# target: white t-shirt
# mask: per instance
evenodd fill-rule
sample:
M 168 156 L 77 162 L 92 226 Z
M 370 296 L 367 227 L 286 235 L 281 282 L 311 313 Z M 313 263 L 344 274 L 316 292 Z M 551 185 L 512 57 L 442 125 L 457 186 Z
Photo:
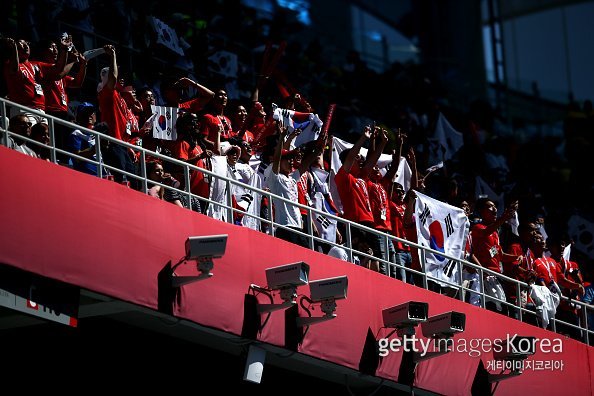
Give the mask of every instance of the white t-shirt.
M 341 247 L 333 246 L 332 247 L 328 252 L 328 255 L 345 261 L 348 261 L 348 255 L 345 249 Z
M 298 195 L 297 182 L 301 176 L 298 170 L 287 176 L 280 174 L 275 174 L 272 170 L 272 166 L 267 169 L 268 174 L 266 180 L 270 189 L 271 193 L 289 200 L 293 202 L 298 202 Z M 275 216 L 274 221 L 278 224 L 291 227 L 302 228 L 302 220 L 299 208 L 284 201 L 273 198 L 274 212 Z

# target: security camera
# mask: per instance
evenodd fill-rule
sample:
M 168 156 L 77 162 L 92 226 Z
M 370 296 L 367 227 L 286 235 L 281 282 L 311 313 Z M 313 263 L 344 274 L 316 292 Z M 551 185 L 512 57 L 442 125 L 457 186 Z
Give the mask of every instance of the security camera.
M 312 301 L 317 302 L 332 299 L 343 299 L 347 297 L 348 281 L 347 276 L 342 276 L 338 277 L 328 278 L 309 282 L 310 288 L 310 297 Z
M 310 266 L 304 262 L 297 262 L 295 263 L 279 266 L 266 269 L 266 277 L 269 288 L 274 290 L 289 287 L 295 287 L 308 284 Z
M 228 235 L 214 235 L 210 236 L 203 236 L 189 237 L 185 242 L 186 258 L 189 260 L 194 260 L 207 259 L 220 258 L 225 254 L 227 239 Z
M 385 327 L 396 328 L 413 327 L 427 320 L 428 314 L 428 303 L 424 302 L 409 301 L 408 302 L 384 309 L 382 312 L 383 321 Z
M 430 338 L 449 338 L 456 334 L 465 330 L 465 315 L 466 314 L 452 311 L 428 318 L 427 321 L 421 324 L 423 336 Z
M 524 360 L 528 358 L 528 356 L 535 354 L 536 350 L 536 338 L 531 336 L 516 336 L 509 338 L 502 344 L 501 348 L 494 348 L 493 356 L 495 360 Z

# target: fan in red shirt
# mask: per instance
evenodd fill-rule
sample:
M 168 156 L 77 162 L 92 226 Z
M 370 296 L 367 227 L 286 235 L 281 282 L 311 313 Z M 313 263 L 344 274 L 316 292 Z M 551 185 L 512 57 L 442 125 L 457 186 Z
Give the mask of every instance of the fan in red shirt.
M 207 164 L 205 160 L 213 155 L 212 151 L 206 149 L 203 141 L 203 137 L 199 132 L 199 124 L 197 116 L 192 113 L 184 113 L 177 120 L 176 127 L 178 134 L 178 138 L 172 149 L 172 153 L 173 157 L 184 161 L 201 168 L 207 169 Z M 202 171 L 192 171 L 190 175 L 190 192 L 204 198 L 209 198 L 209 186 L 208 179 Z M 175 175 L 178 180 L 185 180 L 183 170 L 178 170 Z M 201 202 L 201 207 L 205 212 L 207 205 Z
M 335 182 L 343 205 L 344 217 L 349 220 L 366 226 L 372 228 L 374 227 L 374 219 L 371 207 L 368 188 L 365 180 L 371 169 L 376 163 L 382 151 L 376 150 L 371 154 L 367 160 L 359 154 L 361 148 L 366 140 L 370 139 L 372 135 L 371 127 L 367 126 L 361 136 L 355 144 L 350 150 L 345 150 L 339 154 L 342 165 L 335 178 Z M 374 256 L 379 257 L 379 252 L 374 250 Z M 379 268 L 373 268 L 374 270 L 379 271 Z M 371 238 L 376 238 L 369 235 L 367 235 Z M 374 132 L 379 131 L 379 127 Z
M 208 105 L 208 111 L 204 116 L 202 120 L 202 129 L 201 131 L 209 141 L 214 142 L 218 133 L 220 133 L 220 137 L 223 142 L 234 136 L 237 134 L 232 129 L 231 121 L 224 114 L 228 99 L 226 91 L 221 89 L 216 92 L 214 97 Z
M 517 209 L 517 200 L 508 206 L 502 216 L 497 219 L 497 208 L 495 204 L 492 200 L 485 198 L 480 198 L 475 205 L 475 209 L 482 219 L 481 223 L 474 225 L 471 231 L 474 253 L 476 257 L 482 266 L 497 273 L 503 273 L 502 262 L 521 262 L 523 256 L 515 256 L 503 252 L 499 240 L 498 230 L 501 225 L 512 217 Z M 487 308 L 495 310 L 493 302 L 487 302 Z M 507 312 L 507 306 L 504 306 L 504 312 Z M 493 282 L 500 282 L 496 278 Z M 485 274 L 486 277 L 491 274 Z
M 129 119 L 130 113 L 126 104 L 119 91 L 122 88 L 117 84 L 118 78 L 118 69 L 115 48 L 110 45 L 103 46 L 106 54 L 109 58 L 109 66 L 101 70 L 101 81 L 97 87 L 98 93 L 98 98 L 102 121 L 108 125 L 109 129 L 109 134 L 116 139 L 126 142 L 130 141 L 133 132 L 137 132 L 133 128 L 134 123 Z M 131 153 L 127 147 L 113 143 L 109 145 L 109 150 L 106 157 L 106 162 L 110 165 L 118 169 L 123 170 L 134 175 L 138 175 L 137 169 L 134 163 L 133 153 Z M 116 181 L 127 181 L 127 176 L 116 172 L 114 176 Z M 139 189 L 140 185 L 139 180 L 133 177 L 130 181 L 133 188 Z
M 65 52 L 61 50 L 61 55 L 58 62 L 53 65 L 49 63 L 29 61 L 30 53 L 30 47 L 28 42 L 24 40 L 19 40 L 16 42 L 11 38 L 7 38 L 7 42 L 9 50 L 7 62 L 4 65 L 4 76 L 7 86 L 8 94 L 8 98 L 12 101 L 43 113 L 45 110 L 45 102 L 46 100 L 41 82 L 45 79 L 57 79 L 59 74 L 63 70 L 66 60 Z M 47 119 L 31 113 L 26 113 L 29 120 L 33 125 L 39 122 L 47 123 Z M 15 115 L 24 111 L 16 108 L 11 109 L 11 116 Z M 62 46 L 69 44 L 65 39 L 61 43 Z

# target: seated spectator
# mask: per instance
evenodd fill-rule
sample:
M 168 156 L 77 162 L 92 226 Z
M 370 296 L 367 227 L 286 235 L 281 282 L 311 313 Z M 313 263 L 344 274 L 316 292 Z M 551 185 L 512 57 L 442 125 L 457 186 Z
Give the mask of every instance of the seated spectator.
M 24 137 L 30 138 L 31 132 L 32 124 L 29 117 L 25 114 L 17 114 L 10 119 L 9 123 L 8 130 L 17 134 Z M 38 158 L 37 153 L 28 146 L 28 142 L 24 140 L 20 139 L 16 137 L 13 138 L 9 136 L 9 138 L 7 146 L 12 148 L 17 151 L 29 156 L 33 157 Z
M 83 129 L 75 129 L 69 136 L 67 140 L 67 149 L 71 152 L 85 158 L 97 161 L 96 140 L 95 135 Z M 91 103 L 85 102 L 78 106 L 76 113 L 75 123 L 87 129 L 93 130 L 96 122 L 96 113 L 95 108 Z M 70 165 L 76 170 L 85 173 L 98 176 L 97 167 L 95 163 L 74 158 L 70 158 Z M 108 174 L 105 170 L 102 175 Z

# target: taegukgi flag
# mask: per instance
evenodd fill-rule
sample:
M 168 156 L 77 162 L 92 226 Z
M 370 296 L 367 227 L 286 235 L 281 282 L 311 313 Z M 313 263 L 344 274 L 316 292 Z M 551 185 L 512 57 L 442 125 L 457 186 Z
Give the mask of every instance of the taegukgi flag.
M 463 258 L 466 243 L 469 231 L 469 221 L 463 210 L 432 198 L 416 191 L 417 198 L 415 208 L 418 244 L 446 254 L 455 258 Z M 459 284 L 459 266 L 457 262 L 440 255 L 430 252 L 426 252 L 425 259 L 425 272 L 442 286 L 449 286 L 439 280 L 448 281 L 455 284 Z
M 295 138 L 294 146 L 297 147 L 308 142 L 318 139 L 323 126 L 323 122 L 317 114 L 297 112 L 290 110 L 280 108 L 273 106 L 273 116 L 274 120 L 282 122 L 283 125 L 288 127 L 288 132 L 291 133 L 298 128 L 303 131 Z
M 158 139 L 169 140 L 177 140 L 176 128 L 175 128 L 178 116 L 178 107 L 168 107 L 151 105 L 151 107 L 153 114 L 147 121 L 147 123 L 152 123 L 153 127 L 153 137 Z

